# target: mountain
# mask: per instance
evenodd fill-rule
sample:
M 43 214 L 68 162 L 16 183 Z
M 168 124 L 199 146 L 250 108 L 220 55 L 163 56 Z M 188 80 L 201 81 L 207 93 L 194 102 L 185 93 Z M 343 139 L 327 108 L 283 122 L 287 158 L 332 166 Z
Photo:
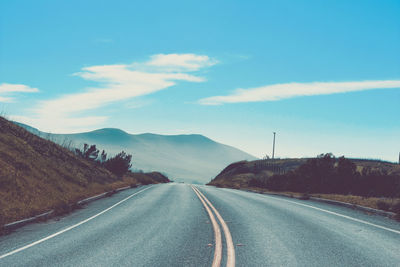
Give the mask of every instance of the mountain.
M 20 124 L 20 125 L 33 133 L 68 147 L 82 147 L 84 143 L 91 144 L 95 144 L 99 149 L 103 149 L 111 155 L 118 153 L 122 150 L 133 155 L 133 168 L 145 171 L 151 171 L 155 170 L 160 171 L 168 175 L 172 180 L 196 183 L 206 183 L 223 169 L 228 164 L 241 160 L 253 160 L 257 158 L 233 147 L 218 143 L 204 136 L 196 134 L 184 135 L 162 135 L 149 133 L 141 134 L 130 134 L 119 129 L 107 128 L 84 133 L 70 134 L 55 134 L 45 133 L 26 125 Z
M 68 149 L 31 133 L 23 128 L 5 119 L 0 116 L 0 233 L 2 224 L 35 215 L 53 209 L 59 210 L 83 198 L 121 187 L 141 183 L 151 183 L 168 182 L 168 180 L 159 173 L 139 174 L 129 174 L 121 178 L 116 176 L 98 164 L 78 157 Z

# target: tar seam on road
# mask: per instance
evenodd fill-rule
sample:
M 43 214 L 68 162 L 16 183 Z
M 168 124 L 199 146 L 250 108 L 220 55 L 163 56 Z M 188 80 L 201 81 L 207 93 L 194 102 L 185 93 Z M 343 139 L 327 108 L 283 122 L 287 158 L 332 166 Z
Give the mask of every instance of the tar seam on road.
M 205 208 L 209 216 L 212 223 L 214 232 L 215 240 L 215 245 L 214 256 L 212 264 L 212 267 L 219 267 L 221 263 L 222 255 L 222 244 L 221 231 L 217 222 L 213 214 L 210 209 L 196 190 L 192 185 L 192 190 L 196 193 L 197 197 L 198 197 Z
M 229 267 L 234 267 L 235 265 L 235 250 L 233 244 L 232 238 L 228 227 L 226 223 L 223 219 L 221 215 L 219 213 L 207 198 L 202 193 L 202 192 L 195 187 L 192 186 L 192 188 L 198 196 L 200 200 L 204 199 L 214 212 L 222 226 L 225 236 L 225 238 L 227 246 L 227 261 L 226 266 Z M 208 206 L 203 203 L 203 205 Z
M 364 224 L 375 227 L 381 229 L 389 231 L 395 233 L 400 234 L 400 231 L 389 228 L 379 225 L 362 220 L 354 218 L 349 216 L 334 212 L 330 211 L 320 208 L 305 204 L 299 203 L 292 201 L 284 199 L 280 199 L 279 197 L 279 200 L 285 201 L 291 203 L 302 206 L 310 208 L 324 212 L 330 214 L 345 218 L 350 220 Z M 277 198 L 270 196 L 266 196 L 269 197 L 273 198 L 277 199 Z
M 150 186 L 137 192 L 129 196 L 113 205 L 97 214 L 90 217 L 78 223 L 68 227 L 60 231 L 46 237 L 34 242 L 17 249 L 14 250 L 0 256 L 0 260 L 1 259 L 19 252 L 39 244 L 45 241 L 55 237 L 59 235 L 75 228 L 85 223 L 90 221 L 95 218 L 101 215 L 115 207 L 126 201 L 132 197 L 142 192 L 151 188 L 153 186 Z

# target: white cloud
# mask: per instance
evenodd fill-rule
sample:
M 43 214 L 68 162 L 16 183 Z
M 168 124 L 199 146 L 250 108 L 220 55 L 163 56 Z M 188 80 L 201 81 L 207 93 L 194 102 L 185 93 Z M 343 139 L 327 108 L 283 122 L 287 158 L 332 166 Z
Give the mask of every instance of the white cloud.
M 13 100 L 13 98 L 9 97 L 4 97 L 0 96 L 0 102 L 12 102 Z
M 32 88 L 28 86 L 21 84 L 13 84 L 3 83 L 1 84 L 0 85 L 0 93 L 19 92 L 38 92 L 38 89 L 36 88 Z
M 172 54 L 170 55 L 158 55 L 151 57 L 150 61 L 143 63 L 122 64 L 114 65 L 102 65 L 86 67 L 80 72 L 73 74 L 84 79 L 94 81 L 99 83 L 99 87 L 87 88 L 82 91 L 77 93 L 64 95 L 54 99 L 42 101 L 33 109 L 33 115 L 28 122 L 26 117 L 18 117 L 24 122 L 29 123 L 43 130 L 50 130 L 60 132 L 67 132 L 83 126 L 87 128 L 97 125 L 105 121 L 108 117 L 100 116 L 87 116 L 81 115 L 84 111 L 95 110 L 105 105 L 128 99 L 153 93 L 165 89 L 174 85 L 179 81 L 194 82 L 201 82 L 205 79 L 185 72 L 191 72 L 211 65 L 212 60 L 206 56 L 190 54 Z
M 330 94 L 351 92 L 376 89 L 400 88 L 400 80 L 383 80 L 379 81 L 363 81 L 341 82 L 322 82 L 300 83 L 290 83 L 269 85 L 261 87 L 235 90 L 232 94 L 224 96 L 216 96 L 200 99 L 198 103 L 205 105 L 218 105 L 226 103 L 256 102 L 273 101 L 301 96 L 323 95 Z
M 37 128 L 42 131 L 53 133 L 77 133 L 92 130 L 94 126 L 98 125 L 105 122 L 109 118 L 105 116 L 80 116 L 75 118 L 73 117 L 62 116 L 64 117 L 54 116 L 37 117 L 27 116 L 11 115 L 7 116 L 12 120 L 24 123 Z
M 15 93 L 21 93 L 19 92 L 26 93 L 32 93 L 40 91 L 36 88 L 32 88 L 28 86 L 21 84 L 13 84 L 3 83 L 1 84 L 0 85 L 0 102 L 11 102 L 15 99 L 13 97 L 5 96 L 3 95 L 9 95 Z
M 152 56 L 150 61 L 147 62 L 146 65 L 149 66 L 161 68 L 167 71 L 183 71 L 181 70 L 190 71 L 195 71 L 205 67 L 209 67 L 218 63 L 216 60 L 212 59 L 205 55 L 187 54 L 158 54 Z

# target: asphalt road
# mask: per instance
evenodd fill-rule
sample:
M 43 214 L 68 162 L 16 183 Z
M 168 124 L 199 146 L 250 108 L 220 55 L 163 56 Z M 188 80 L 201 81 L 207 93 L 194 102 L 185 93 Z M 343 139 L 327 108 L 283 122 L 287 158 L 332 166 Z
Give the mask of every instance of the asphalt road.
M 220 232 L 222 245 L 221 266 L 233 261 L 238 266 L 400 266 L 400 223 L 380 216 L 368 215 L 358 211 L 317 202 L 296 200 L 286 198 L 204 186 L 197 186 L 199 193 L 195 192 L 191 186 L 183 184 L 163 184 L 126 190 L 112 196 L 91 203 L 86 207 L 61 218 L 25 226 L 8 235 L 0 237 L 0 266 L 211 266 L 216 260 L 215 240 L 216 232 Z M 230 244 L 227 234 L 232 236 L 233 255 L 227 256 Z M 211 221 L 206 205 L 217 223 Z

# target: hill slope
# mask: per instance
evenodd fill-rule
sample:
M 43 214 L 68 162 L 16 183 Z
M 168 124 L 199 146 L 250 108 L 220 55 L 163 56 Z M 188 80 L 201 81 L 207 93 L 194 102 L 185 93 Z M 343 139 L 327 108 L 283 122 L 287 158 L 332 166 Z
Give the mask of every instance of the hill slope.
M 115 154 L 123 150 L 128 153 L 133 155 L 133 168 L 148 171 L 157 170 L 167 174 L 171 179 L 179 181 L 202 183 L 206 183 L 227 165 L 240 160 L 253 160 L 257 158 L 242 151 L 232 147 L 218 143 L 204 136 L 195 134 L 189 135 L 161 135 L 148 133 L 135 135 L 129 134 L 119 129 L 107 128 L 85 133 L 71 134 L 52 134 L 41 132 L 34 128 L 20 124 L 25 128 L 32 132 L 61 144 L 65 144 L 77 147 L 81 147 L 84 143 L 95 144 L 99 149 L 103 149 L 111 154 Z
M 27 217 L 64 205 L 95 194 L 133 183 L 137 180 L 144 180 L 147 184 L 163 180 L 159 174 L 150 174 L 143 178 L 144 174 L 137 174 L 141 177 L 129 177 L 122 179 L 118 178 L 107 170 L 92 162 L 81 159 L 68 150 L 52 142 L 39 137 L 12 123 L 0 117 L 0 224 Z
M 294 170 L 306 162 L 309 158 L 294 158 L 290 159 L 276 159 L 273 164 L 271 160 L 241 161 L 229 165 L 223 170 L 213 179 L 207 184 L 226 187 L 241 188 L 249 186 L 249 181 L 254 178 L 261 179 L 277 174 L 283 173 Z M 400 175 L 400 165 L 382 161 L 374 160 L 350 159 L 357 167 L 357 171 L 361 173 L 365 169 L 369 171 L 377 171 L 389 174 L 395 174 Z

